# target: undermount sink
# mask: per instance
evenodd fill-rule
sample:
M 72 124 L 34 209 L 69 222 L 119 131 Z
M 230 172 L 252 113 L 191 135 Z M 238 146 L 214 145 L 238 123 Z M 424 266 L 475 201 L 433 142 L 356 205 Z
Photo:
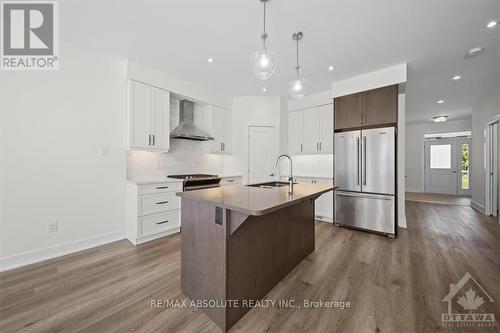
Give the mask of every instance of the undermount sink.
M 288 186 L 289 183 L 287 182 L 278 181 L 274 181 L 272 182 L 268 182 L 255 184 L 251 184 L 247 185 L 247 186 L 263 188 L 275 188 L 284 186 Z M 296 184 L 295 182 L 294 184 Z

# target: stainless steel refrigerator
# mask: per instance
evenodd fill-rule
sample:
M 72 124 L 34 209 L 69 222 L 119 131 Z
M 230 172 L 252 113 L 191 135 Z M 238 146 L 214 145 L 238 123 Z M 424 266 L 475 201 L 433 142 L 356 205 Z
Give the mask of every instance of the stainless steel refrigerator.
M 335 182 L 339 187 L 335 194 L 335 224 L 383 233 L 391 237 L 395 237 L 396 231 L 395 222 L 396 210 L 395 192 L 396 176 L 396 135 L 394 127 L 379 128 L 335 133 Z

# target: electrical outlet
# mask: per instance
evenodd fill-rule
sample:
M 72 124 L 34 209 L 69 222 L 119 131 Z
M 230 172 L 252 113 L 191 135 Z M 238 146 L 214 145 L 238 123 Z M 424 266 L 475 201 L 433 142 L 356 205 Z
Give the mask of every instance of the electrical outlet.
M 57 231 L 58 228 L 57 221 L 49 223 L 48 223 L 47 227 L 48 229 L 48 233 L 58 232 Z

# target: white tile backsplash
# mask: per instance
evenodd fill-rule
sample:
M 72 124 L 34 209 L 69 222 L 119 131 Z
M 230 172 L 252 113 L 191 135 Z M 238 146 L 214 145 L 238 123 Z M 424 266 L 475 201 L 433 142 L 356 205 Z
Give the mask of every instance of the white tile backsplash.
M 170 145 L 170 149 L 168 153 L 160 153 L 137 151 L 128 151 L 128 167 L 127 171 L 129 179 L 133 178 L 152 177 L 161 177 L 173 174 L 183 174 L 198 173 L 217 174 L 222 175 L 224 170 L 224 156 L 211 153 L 213 141 L 196 141 L 181 139 L 171 139 Z

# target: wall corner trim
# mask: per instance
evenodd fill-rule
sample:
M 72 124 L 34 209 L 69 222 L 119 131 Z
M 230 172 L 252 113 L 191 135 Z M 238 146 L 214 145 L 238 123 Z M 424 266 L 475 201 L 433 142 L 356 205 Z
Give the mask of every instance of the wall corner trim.
M 56 245 L 5 257 L 0 257 L 0 272 L 36 263 L 50 259 L 85 250 L 98 246 L 124 239 L 126 234 L 125 230 L 120 230 L 71 242 Z

